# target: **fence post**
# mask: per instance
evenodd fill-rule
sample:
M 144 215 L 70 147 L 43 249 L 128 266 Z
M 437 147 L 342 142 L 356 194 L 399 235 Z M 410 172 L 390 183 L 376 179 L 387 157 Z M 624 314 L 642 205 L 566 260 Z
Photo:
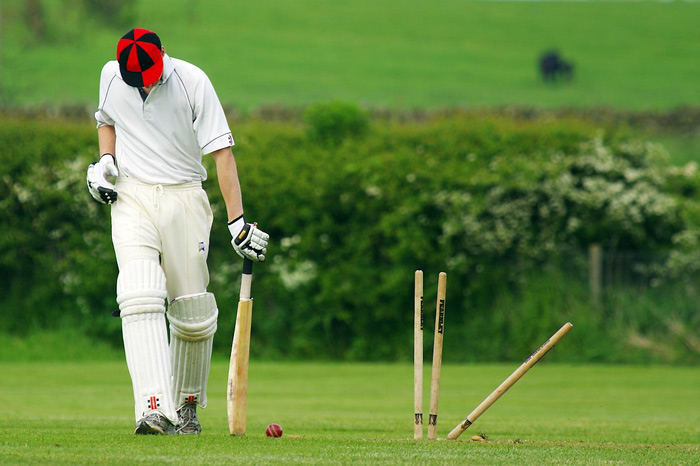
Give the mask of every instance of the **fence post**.
M 601 304 L 602 292 L 603 268 L 603 257 L 601 245 L 597 243 L 589 244 L 589 286 L 591 294 L 592 302 L 597 306 Z

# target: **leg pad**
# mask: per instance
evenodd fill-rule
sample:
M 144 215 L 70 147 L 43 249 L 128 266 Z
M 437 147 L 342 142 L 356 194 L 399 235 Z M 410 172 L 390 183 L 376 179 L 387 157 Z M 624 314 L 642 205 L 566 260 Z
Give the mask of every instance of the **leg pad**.
M 137 421 L 156 410 L 174 423 L 178 419 L 172 398 L 171 377 L 171 366 L 165 317 L 164 299 L 166 295 L 165 276 L 159 264 L 150 260 L 135 260 L 127 264 L 121 269 L 117 282 L 117 301 L 119 305 L 127 364 L 132 380 L 135 404 L 135 417 Z
M 168 310 L 168 319 L 170 323 L 172 374 L 173 374 L 173 398 L 178 409 L 187 403 L 196 403 L 203 408 L 207 405 L 206 388 L 210 365 L 213 339 L 217 326 L 218 310 L 213 293 L 202 293 L 178 298 L 170 303 Z

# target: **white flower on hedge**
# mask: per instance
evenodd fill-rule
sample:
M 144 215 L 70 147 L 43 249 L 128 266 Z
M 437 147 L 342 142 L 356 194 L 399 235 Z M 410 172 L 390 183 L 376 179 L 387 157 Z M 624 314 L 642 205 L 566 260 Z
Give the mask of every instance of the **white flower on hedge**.
M 283 251 L 287 251 L 293 247 L 301 243 L 301 236 L 299 235 L 295 235 L 288 237 L 284 237 L 280 240 L 280 244 L 281 248 Z
M 580 219 L 576 217 L 571 217 L 567 219 L 566 227 L 566 231 L 569 233 L 574 233 L 578 231 L 581 227 L 582 223 Z
M 73 186 L 81 186 L 85 182 L 84 177 L 85 165 L 87 167 L 86 158 L 82 157 L 76 157 L 65 160 L 59 165 L 55 175 L 55 180 L 53 187 L 59 190 L 69 190 Z
M 698 164 L 693 161 L 688 163 L 683 167 L 682 172 L 685 177 L 689 178 L 693 177 L 697 174 L 698 170 Z
M 226 299 L 237 299 L 237 294 L 233 287 L 228 285 L 231 283 L 232 277 L 240 276 L 242 263 L 238 261 L 223 261 L 215 268 L 210 268 L 210 281 L 218 286 L 217 298 Z
M 13 183 L 15 184 L 11 184 L 13 192 L 20 203 L 24 204 L 28 202 L 34 198 L 34 194 L 31 189 L 23 185 L 18 183 Z
M 646 178 L 647 174 L 645 170 L 642 170 L 634 168 L 628 167 L 623 170 L 623 175 L 626 182 L 630 183 L 634 183 L 641 180 Z
M 380 198 L 382 196 L 382 192 L 381 188 L 377 186 L 371 185 L 372 186 L 367 186 L 365 189 L 365 194 L 370 197 Z
M 318 275 L 317 271 L 318 267 L 313 261 L 304 261 L 298 262 L 292 265 L 281 255 L 275 255 L 270 268 L 271 272 L 277 275 L 287 291 L 293 291 L 315 279 Z

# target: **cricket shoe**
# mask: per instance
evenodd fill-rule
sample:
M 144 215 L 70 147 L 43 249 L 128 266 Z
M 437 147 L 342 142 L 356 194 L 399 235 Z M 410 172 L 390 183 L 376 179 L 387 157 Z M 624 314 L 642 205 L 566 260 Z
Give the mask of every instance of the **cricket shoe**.
M 200 434 L 202 429 L 197 416 L 196 407 L 196 403 L 186 403 L 177 411 L 179 419 L 179 424 L 176 429 L 178 434 L 183 435 L 193 435 Z
M 138 435 L 173 435 L 177 433 L 174 426 L 165 416 L 158 412 L 153 412 L 138 420 L 134 433 Z

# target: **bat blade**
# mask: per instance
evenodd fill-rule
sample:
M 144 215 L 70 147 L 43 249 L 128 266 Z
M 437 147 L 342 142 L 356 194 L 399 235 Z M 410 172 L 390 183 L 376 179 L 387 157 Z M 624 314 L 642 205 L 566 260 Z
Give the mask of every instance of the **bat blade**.
M 229 368 L 227 390 L 227 410 L 229 429 L 231 435 L 241 436 L 245 434 L 246 428 L 246 419 L 248 372 L 253 301 L 250 297 L 250 288 L 252 276 L 252 262 L 246 259 L 244 265 L 241 289 L 241 296 L 238 307 Z
M 228 388 L 227 407 L 229 426 L 230 435 L 244 435 L 246 430 L 247 389 L 251 323 L 252 311 L 252 300 L 239 301 L 230 363 L 228 381 Z

